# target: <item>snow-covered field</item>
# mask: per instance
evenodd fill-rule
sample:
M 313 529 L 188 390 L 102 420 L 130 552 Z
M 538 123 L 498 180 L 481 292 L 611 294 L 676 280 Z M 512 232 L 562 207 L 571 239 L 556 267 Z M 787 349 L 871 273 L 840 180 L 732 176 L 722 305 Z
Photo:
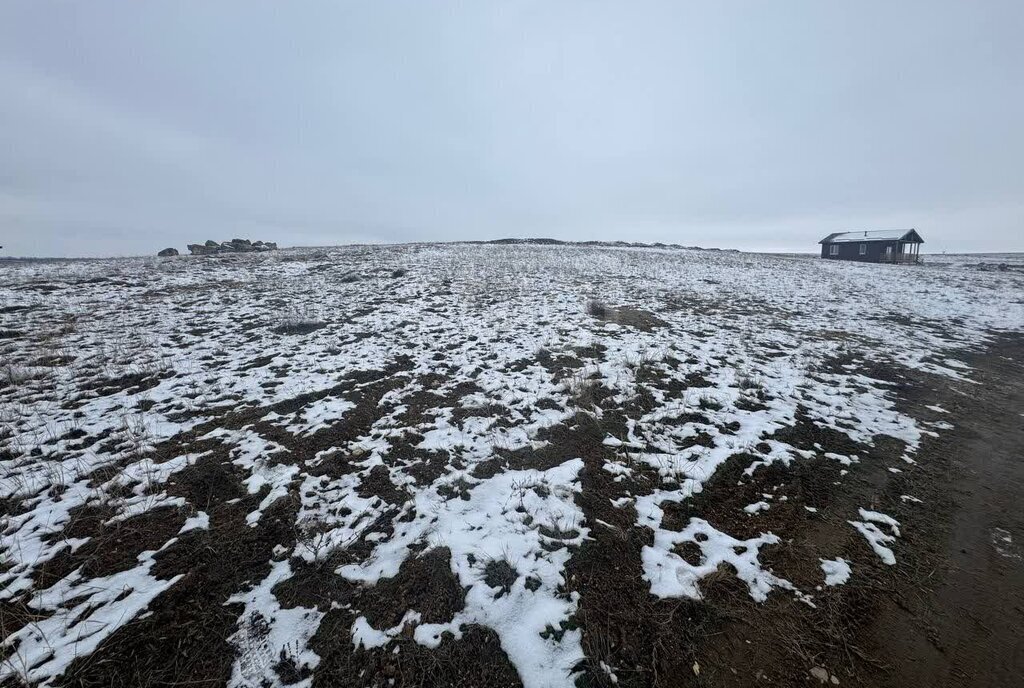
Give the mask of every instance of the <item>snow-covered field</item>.
M 13 264 L 0 267 L 0 493 L 3 518 L 0 591 L 4 652 L 0 678 L 54 684 L 65 671 L 95 670 L 88 657 L 174 616 L 195 588 L 226 620 L 230 686 L 309 685 L 317 679 L 328 618 L 353 663 L 412 641 L 431 651 L 477 627 L 494 634 L 525 687 L 570 686 L 588 658 L 576 618 L 581 596 L 565 575 L 572 558 L 608 524 L 586 506 L 586 472 L 603 471 L 617 487 L 609 506 L 647 539 L 640 554 L 643 583 L 656 598 L 701 597 L 701 579 L 728 563 L 756 601 L 785 594 L 812 605 L 822 589 L 856 580 L 859 570 L 836 552 L 820 551 L 820 584 L 808 587 L 763 564 L 758 553 L 781 540 L 767 529 L 752 539 L 721 531 L 697 514 L 684 524 L 666 522 L 666 509 L 693 496 L 731 456 L 751 455 L 747 473 L 822 456 L 854 475 L 864 457 L 825 447 L 795 447 L 775 434 L 804 417 L 868 447 L 882 434 L 902 442 L 892 471 L 915 471 L 915 453 L 925 433 L 942 432 L 944 422 L 915 419 L 898 411 L 887 385 L 843 363 L 854 358 L 961 380 L 971 376 L 957 354 L 983 346 L 993 330 L 1024 328 L 1024 275 L 1017 271 L 977 270 L 966 264 L 884 266 L 724 252 L 513 246 L 416 245 L 292 250 L 260 255 Z M 446 563 L 456 601 L 440 612 L 406 589 L 387 613 L 372 613 L 374 589 L 399 579 L 433 551 Z M 901 523 L 865 504 L 840 516 L 884 566 L 900 558 Z M 565 438 L 585 417 L 600 427 L 600 453 Z M 779 505 L 770 492 L 741 510 L 754 525 Z M 696 564 L 678 552 L 687 543 L 701 554 Z
M 1024 270 L 1024 253 L 980 253 L 958 254 L 925 254 L 922 258 L 927 264 L 942 267 L 968 268 L 981 270 L 1004 271 L 1009 270 L 1018 271 Z

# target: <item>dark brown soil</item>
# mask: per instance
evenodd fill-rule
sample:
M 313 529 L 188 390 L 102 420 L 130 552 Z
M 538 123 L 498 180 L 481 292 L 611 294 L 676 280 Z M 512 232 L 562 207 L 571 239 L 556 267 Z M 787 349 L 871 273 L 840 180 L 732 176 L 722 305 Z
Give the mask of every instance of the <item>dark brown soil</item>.
M 502 649 L 497 635 L 491 630 L 473 626 L 465 628 L 461 639 L 446 637 L 436 649 L 427 649 L 403 634 L 386 649 L 353 650 L 350 642 L 344 645 L 338 640 L 350 638 L 351 618 L 343 612 L 330 612 L 324 619 L 310 646 L 322 656 L 313 678 L 313 688 L 336 688 L 342 686 L 386 686 L 390 688 L 447 688 L 453 686 L 469 688 L 521 688 L 521 683 L 515 670 Z
M 636 328 L 642 331 L 649 332 L 657 328 L 664 327 L 668 324 L 649 311 L 629 306 L 610 307 L 599 301 L 590 301 L 587 306 L 587 313 L 600 320 Z
M 131 373 L 115 378 L 100 379 L 78 385 L 82 391 L 95 391 L 98 396 L 107 396 L 122 392 L 130 394 L 137 394 L 156 387 L 162 379 L 173 375 L 173 371 L 164 371 L 156 374 L 148 373 Z
M 55 539 L 59 540 L 63 537 L 80 537 L 86 532 L 91 539 L 72 554 L 70 549 L 66 549 L 52 559 L 42 564 L 33 571 L 33 578 L 38 587 L 48 587 L 81 567 L 83 575 L 90 578 L 103 577 L 138 566 L 138 554 L 148 550 L 157 550 L 176 534 L 183 524 L 186 517 L 178 510 L 171 508 L 158 508 L 109 525 L 100 520 L 109 517 L 108 509 L 100 508 L 82 509 Z
M 866 629 L 866 649 L 885 659 L 891 668 L 876 684 L 891 686 L 1007 686 L 1024 684 L 1024 510 L 1024 458 L 1021 453 L 1024 404 L 1024 336 L 1000 336 L 986 353 L 965 360 L 975 368 L 971 375 L 978 384 L 936 385 L 933 400 L 912 397 L 907 403 L 916 411 L 929 413 L 919 405 L 938 403 L 951 413 L 939 417 L 955 427 L 926 443 L 927 475 L 907 487 L 937 517 L 934 529 L 936 554 L 924 560 L 934 568 L 919 571 L 918 581 L 910 581 L 902 601 L 885 604 Z M 1011 537 L 1012 544 L 1001 539 L 1004 533 Z
M 958 383 L 908 371 L 888 372 L 865 366 L 865 375 L 893 380 L 900 409 L 922 420 L 950 422 L 955 428 L 925 439 L 912 468 L 901 464 L 899 443 L 878 437 L 874 448 L 847 446 L 806 422 L 780 434 L 798 447 L 815 443 L 861 456 L 841 486 L 833 486 L 841 466 L 822 459 L 799 461 L 786 468 L 756 470 L 750 482 L 739 481 L 742 456 L 718 473 L 691 508 L 737 538 L 749 535 L 730 515 L 729 503 L 738 506 L 772 484 L 789 497 L 784 506 L 775 498 L 769 511 L 758 514 L 758 528 L 768 527 L 783 538 L 783 544 L 763 550 L 762 561 L 806 591 L 822 576 L 815 566 L 818 556 L 844 556 L 853 566 L 850 583 L 815 592 L 814 610 L 781 593 L 758 606 L 744 594 L 721 596 L 721 584 L 701 585 L 717 620 L 691 650 L 701 670 L 657 685 L 821 685 L 809 671 L 818 666 L 845 686 L 1018 686 L 1024 673 L 1024 550 L 1017 544 L 1024 535 L 1024 516 L 1018 507 L 1024 494 L 1024 462 L 1020 461 L 1022 399 L 1024 395 L 1024 336 L 1001 336 L 987 352 L 968 357 L 978 384 Z M 854 518 L 858 506 L 891 514 L 902 523 L 903 536 L 896 546 L 897 566 L 884 567 L 843 519 Z M 998 528 L 1011 534 L 1015 544 L 996 549 Z M 714 487 L 732 483 L 735 494 L 730 496 Z M 914 495 L 923 503 L 904 502 L 901 495 Z M 937 405 L 951 412 L 945 415 L 926 407 Z
M 1024 385 L 1024 337 L 1000 337 L 989 351 L 969 359 L 981 384 L 949 384 L 948 380 L 852 360 L 866 376 L 891 382 L 901 410 L 924 421 L 950 421 L 956 428 L 925 439 L 913 468 L 902 462 L 903 443 L 888 437 L 876 437 L 873 446 L 858 445 L 840 433 L 821 429 L 804 416 L 775 438 L 816 452 L 816 457 L 744 471 L 761 457 L 756 453 L 734 455 L 692 501 L 665 507 L 664 528 L 681 529 L 695 516 L 740 539 L 770 531 L 780 536 L 781 544 L 761 548 L 761 563 L 813 595 L 814 608 L 785 592 L 772 593 L 766 602 L 756 604 L 728 566 L 701 581 L 703 600 L 657 600 L 641 577 L 640 554 L 649 536 L 634 527 L 635 513 L 608 506 L 623 490 L 595 461 L 600 452 L 581 432 L 573 438 L 587 463 L 579 502 L 590 522 L 605 521 L 569 564 L 570 587 L 581 594 L 578 618 L 588 659 L 579 683 L 588 686 L 762 686 L 821 685 L 812 668 L 846 686 L 937 686 L 1016 685 L 1024 670 L 1024 559 L 1017 537 L 1024 537 L 1024 517 L 1016 506 L 1024 494 L 1024 462 L 1019 461 Z M 889 513 L 903 524 L 903 536 L 896 545 L 897 566 L 884 566 L 849 523 L 861 507 Z M 849 560 L 854 572 L 846 586 L 823 587 L 819 556 Z M 1002 556 L 993 547 L 994 528 L 1003 528 L 1015 539 Z M 741 509 L 770 493 L 771 508 L 752 517 Z M 824 456 L 824 451 L 859 455 L 861 462 L 847 467 Z M 617 681 L 614 685 L 600 663 L 614 668 Z M 905 493 L 922 499 L 920 505 L 900 499 Z M 685 558 L 699 558 L 700 551 L 678 551 Z M 935 404 L 951 411 L 948 415 L 926 408 Z
M 464 593 L 450 567 L 450 552 L 443 547 L 404 561 L 395 578 L 385 579 L 365 592 L 360 598 L 360 610 L 374 628 L 390 628 L 398 624 L 407 610 L 414 609 L 420 613 L 422 623 L 442 623 L 450 621 L 455 613 L 464 608 Z
M 307 322 L 303 323 L 286 324 L 271 328 L 275 333 L 289 335 L 306 335 L 326 327 L 328 324 L 321 322 Z
M 210 491 L 200 488 L 199 493 L 206 496 L 211 528 L 190 533 L 160 553 L 153 574 L 164 579 L 181 573 L 184 577 L 153 601 L 148 613 L 119 628 L 91 654 L 75 660 L 60 680 L 62 686 L 118 686 L 131 687 L 179 685 L 224 685 L 230 676 L 235 652 L 226 639 L 233 633 L 242 605 L 225 605 L 231 594 L 268 575 L 272 549 L 278 544 L 288 546 L 294 543 L 295 504 L 281 499 L 265 511 L 257 528 L 248 528 L 244 516 L 258 504 L 258 495 L 229 505 L 224 498 L 245 489 L 235 483 L 231 489 Z M 236 475 L 227 470 L 211 478 L 190 480 L 193 484 L 238 480 Z M 196 472 L 211 471 L 214 462 L 196 463 Z

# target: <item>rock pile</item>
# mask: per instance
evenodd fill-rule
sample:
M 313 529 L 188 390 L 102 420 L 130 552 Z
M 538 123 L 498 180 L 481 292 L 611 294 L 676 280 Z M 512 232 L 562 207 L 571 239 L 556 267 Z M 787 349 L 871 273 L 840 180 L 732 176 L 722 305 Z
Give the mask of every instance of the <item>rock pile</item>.
M 258 241 L 252 242 L 247 239 L 235 239 L 219 243 L 212 240 L 208 240 L 203 244 L 189 244 L 188 248 L 192 255 L 208 255 L 222 253 L 253 252 L 260 252 L 274 250 L 278 248 L 276 242 L 270 242 Z
M 178 250 L 174 248 L 166 248 L 160 251 L 156 254 L 160 257 L 165 257 L 178 256 L 179 254 Z

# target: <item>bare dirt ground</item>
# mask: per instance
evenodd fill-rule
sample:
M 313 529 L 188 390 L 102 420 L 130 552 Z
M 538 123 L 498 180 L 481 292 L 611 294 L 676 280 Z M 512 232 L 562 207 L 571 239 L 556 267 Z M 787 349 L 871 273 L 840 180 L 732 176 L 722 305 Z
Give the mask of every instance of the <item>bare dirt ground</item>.
M 951 507 L 936 514 L 933 572 L 906 580 L 901 603 L 888 604 L 869 629 L 879 656 L 891 669 L 878 683 L 886 685 L 975 686 L 1010 686 L 1024 681 L 1024 550 L 1011 534 L 1023 532 L 1024 513 L 1024 336 L 1009 336 L 998 339 L 985 353 L 967 358 L 974 368 L 976 385 L 941 386 L 927 391 L 951 412 L 954 428 L 947 434 L 924 442 L 923 457 L 933 457 L 934 468 L 915 490 Z M 923 391 L 910 395 L 920 403 L 926 395 Z
M 1024 336 L 1012 335 L 998 338 L 987 351 L 964 357 L 975 370 L 974 383 L 954 383 L 906 370 L 888 377 L 896 384 L 901 408 L 916 415 L 928 415 L 930 406 L 943 407 L 952 430 L 924 441 L 917 457 L 924 468 L 912 474 L 866 474 L 844 498 L 868 502 L 913 524 L 917 534 L 907 539 L 901 562 L 895 567 L 876 567 L 872 580 L 861 586 L 848 586 L 816 610 L 796 609 L 786 604 L 753 605 L 741 596 L 725 593 L 708 612 L 725 620 L 708 628 L 693 655 L 702 673 L 679 681 L 677 685 L 797 685 L 827 683 L 870 686 L 1005 686 L 1018 684 L 1024 671 L 1024 549 L 1006 538 L 1024 525 L 1024 459 L 1021 455 L 1024 400 Z M 808 677 L 808 663 L 826 670 Z M 807 524 L 824 536 L 829 526 Z M 900 498 L 909 494 L 923 501 L 919 504 Z

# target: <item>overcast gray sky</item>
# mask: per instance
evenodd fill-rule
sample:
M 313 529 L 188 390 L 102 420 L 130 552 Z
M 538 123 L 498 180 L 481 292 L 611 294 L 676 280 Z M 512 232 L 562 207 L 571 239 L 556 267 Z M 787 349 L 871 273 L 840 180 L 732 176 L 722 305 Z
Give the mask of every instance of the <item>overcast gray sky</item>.
M 257 237 L 287 245 L 480 239 L 520 236 L 672 242 L 758 250 L 816 250 L 816 241 L 833 230 L 917 227 L 932 251 L 1024 250 L 1024 1 L 910 2 L 557 2 L 64 2 L 5 0 L 0 5 L 0 241 L 5 255 L 133 255 L 212 238 Z

